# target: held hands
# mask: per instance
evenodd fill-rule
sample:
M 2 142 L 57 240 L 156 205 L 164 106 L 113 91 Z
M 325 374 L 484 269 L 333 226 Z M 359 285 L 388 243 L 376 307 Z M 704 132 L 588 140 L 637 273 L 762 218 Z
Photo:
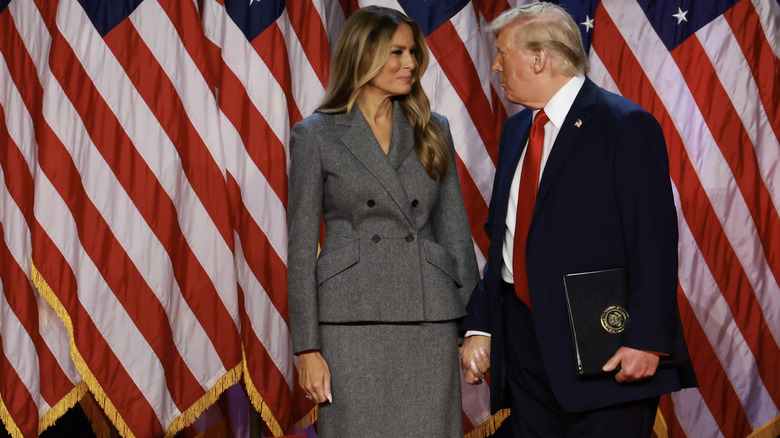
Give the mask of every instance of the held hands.
M 642 350 L 638 350 L 627 347 L 621 347 L 617 351 L 606 363 L 602 368 L 603 371 L 608 372 L 615 370 L 619 364 L 621 368 L 615 376 L 616 381 L 621 383 L 628 382 L 632 382 L 653 376 L 657 369 L 660 359 L 659 354 Z
M 473 385 L 479 385 L 490 367 L 490 336 L 474 335 L 467 338 L 460 348 L 461 366 L 465 376 L 466 382 Z
M 332 402 L 331 385 L 330 387 L 331 375 L 327 363 L 321 355 L 319 351 L 312 351 L 299 354 L 300 368 L 299 384 L 303 389 L 307 397 L 313 400 L 318 404 L 327 401 Z

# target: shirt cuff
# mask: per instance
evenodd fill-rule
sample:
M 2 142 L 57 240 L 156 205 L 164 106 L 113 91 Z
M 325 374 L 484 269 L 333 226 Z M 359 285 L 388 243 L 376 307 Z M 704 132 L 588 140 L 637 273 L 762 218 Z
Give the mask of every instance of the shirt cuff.
M 465 335 L 465 338 L 476 335 L 491 337 L 491 334 L 489 333 L 476 330 L 468 330 Z

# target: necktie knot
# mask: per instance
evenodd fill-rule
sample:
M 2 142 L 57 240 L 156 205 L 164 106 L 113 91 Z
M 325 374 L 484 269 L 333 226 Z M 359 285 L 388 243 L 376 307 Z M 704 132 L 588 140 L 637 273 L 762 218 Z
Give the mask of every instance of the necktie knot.
M 533 127 L 542 127 L 549 121 L 549 117 L 546 114 L 542 108 L 535 116 L 533 122 Z

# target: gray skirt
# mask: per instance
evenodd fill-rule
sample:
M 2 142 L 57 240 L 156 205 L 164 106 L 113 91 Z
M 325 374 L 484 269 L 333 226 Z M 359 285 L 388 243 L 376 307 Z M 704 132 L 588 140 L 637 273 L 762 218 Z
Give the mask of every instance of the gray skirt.
M 457 325 L 453 320 L 443 322 L 400 324 L 321 324 L 322 354 L 330 367 L 333 402 L 319 405 L 318 422 L 318 434 L 319 438 L 375 437 L 462 437 L 461 397 L 457 341 Z

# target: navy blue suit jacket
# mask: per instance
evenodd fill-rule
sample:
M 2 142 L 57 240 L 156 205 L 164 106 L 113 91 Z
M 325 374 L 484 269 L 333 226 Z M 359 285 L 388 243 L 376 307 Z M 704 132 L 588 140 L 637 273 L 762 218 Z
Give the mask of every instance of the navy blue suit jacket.
M 612 376 L 582 381 L 577 377 L 564 294 L 563 278 L 565 274 L 623 267 L 629 270 L 631 321 L 624 336 L 624 346 L 658 352 L 671 352 L 678 327 L 676 308 L 677 272 L 677 224 L 664 137 L 658 122 L 646 111 L 629 100 L 602 89 L 586 78 L 560 130 L 542 174 L 526 247 L 526 260 L 534 323 L 543 361 L 555 396 L 565 410 L 577 412 L 675 391 L 696 384 L 691 367 L 661 369 L 651 378 L 631 384 L 618 384 Z M 498 162 L 485 230 L 491 242 L 482 280 L 472 294 L 462 326 L 462 330 L 481 330 L 491 333 L 491 407 L 494 412 L 510 403 L 504 396 L 505 370 L 504 341 L 500 287 L 503 245 L 509 188 L 530 131 L 532 111 L 527 109 L 508 119 L 503 128 L 499 148 Z

